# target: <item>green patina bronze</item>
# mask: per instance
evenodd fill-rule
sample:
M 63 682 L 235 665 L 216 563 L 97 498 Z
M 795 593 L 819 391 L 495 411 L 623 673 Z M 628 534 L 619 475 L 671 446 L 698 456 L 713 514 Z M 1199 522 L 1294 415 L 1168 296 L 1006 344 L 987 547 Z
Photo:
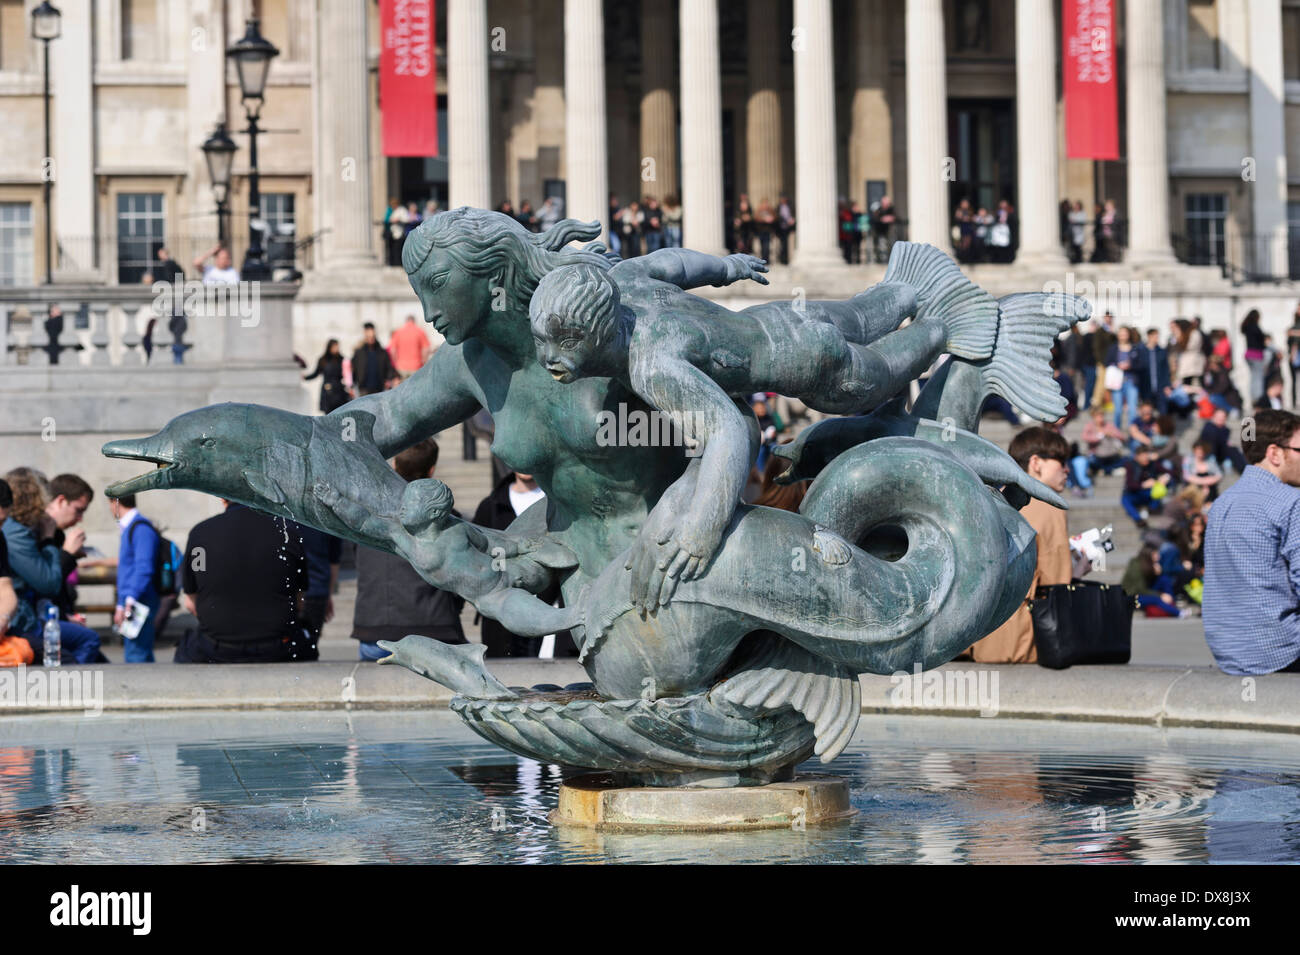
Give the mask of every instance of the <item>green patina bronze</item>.
M 857 675 L 935 666 L 948 660 L 1010 616 L 1028 586 L 1035 563 L 1034 534 L 1012 506 L 1033 497 L 1064 503 L 976 433 L 982 397 L 997 391 L 1040 420 L 1054 420 L 1064 407 L 1046 364 L 1054 337 L 1088 313 L 1072 296 L 1031 294 L 996 300 L 969 282 L 947 257 L 927 246 L 898 243 L 884 282 L 845 302 L 769 303 L 734 313 L 688 290 L 764 278 L 761 260 L 672 249 L 618 264 L 594 241 L 599 227 L 568 220 L 537 236 L 499 213 L 460 208 L 425 221 L 407 240 L 402 258 L 426 317 L 447 341 L 415 376 L 393 390 L 359 399 L 320 419 L 252 405 L 223 404 L 181 415 L 154 437 L 105 445 L 105 455 L 155 462 L 159 468 L 110 488 L 110 494 L 174 487 L 206 491 L 401 555 L 431 583 L 465 596 L 485 615 L 524 635 L 572 629 L 593 687 L 559 694 L 506 688 L 486 671 L 481 651 L 412 636 L 392 645 L 387 659 L 456 690 L 453 709 L 484 737 L 528 757 L 614 773 L 650 785 L 753 785 L 784 778 L 808 755 L 833 759 L 851 738 L 860 706 Z M 494 452 L 513 469 L 533 474 L 547 495 L 501 533 L 456 518 L 450 491 L 437 480 L 404 483 L 386 464 L 387 456 L 472 416 L 482 406 L 495 418 Z M 813 481 L 799 514 L 738 503 L 758 436 L 744 395 L 768 390 L 800 398 L 819 411 L 866 416 L 824 420 L 778 453 L 792 461 L 787 478 Z M 608 420 L 658 414 L 671 419 L 675 441 L 610 441 Z M 910 415 L 897 397 L 945 351 L 953 356 L 933 375 Z M 558 580 L 566 607 L 554 608 L 534 596 Z

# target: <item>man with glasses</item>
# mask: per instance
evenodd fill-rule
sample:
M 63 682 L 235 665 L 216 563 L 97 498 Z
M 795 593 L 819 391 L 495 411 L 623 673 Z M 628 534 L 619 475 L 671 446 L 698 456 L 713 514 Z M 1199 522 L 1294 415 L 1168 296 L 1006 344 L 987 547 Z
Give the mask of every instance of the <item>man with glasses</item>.
M 1203 619 L 1207 642 L 1220 668 L 1230 674 L 1262 674 L 1274 672 L 1300 672 L 1300 489 L 1300 417 L 1285 411 L 1263 410 L 1242 422 L 1242 444 L 1247 465 L 1240 479 L 1213 504 L 1206 529 Z

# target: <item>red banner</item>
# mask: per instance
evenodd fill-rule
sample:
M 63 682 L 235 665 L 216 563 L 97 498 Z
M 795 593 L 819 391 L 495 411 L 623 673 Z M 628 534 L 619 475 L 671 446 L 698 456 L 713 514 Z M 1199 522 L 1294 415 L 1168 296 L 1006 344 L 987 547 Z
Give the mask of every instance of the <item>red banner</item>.
M 1062 62 L 1067 157 L 1100 160 L 1119 159 L 1118 101 L 1115 50 L 1114 0 L 1062 0 L 1063 57 Z
M 383 150 L 384 156 L 435 156 L 439 150 L 438 138 L 434 33 L 434 0 L 380 0 L 381 45 L 379 83 Z

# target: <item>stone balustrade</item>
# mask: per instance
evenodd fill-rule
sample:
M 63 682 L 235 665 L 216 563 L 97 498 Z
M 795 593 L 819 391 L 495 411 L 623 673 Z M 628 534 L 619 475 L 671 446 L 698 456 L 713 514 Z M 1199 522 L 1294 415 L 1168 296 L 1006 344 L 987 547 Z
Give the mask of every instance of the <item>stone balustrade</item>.
M 0 296 L 0 365 L 67 368 L 134 366 L 172 364 L 173 315 L 185 317 L 181 339 L 186 364 L 212 365 L 232 361 L 292 361 L 293 352 L 291 309 L 298 286 L 273 283 L 244 282 L 236 285 L 206 286 L 193 282 L 175 286 L 159 282 L 152 287 L 128 286 L 78 286 L 58 285 L 6 290 Z M 63 329 L 52 343 L 46 327 L 51 306 L 63 309 Z M 146 344 L 154 351 L 150 358 Z

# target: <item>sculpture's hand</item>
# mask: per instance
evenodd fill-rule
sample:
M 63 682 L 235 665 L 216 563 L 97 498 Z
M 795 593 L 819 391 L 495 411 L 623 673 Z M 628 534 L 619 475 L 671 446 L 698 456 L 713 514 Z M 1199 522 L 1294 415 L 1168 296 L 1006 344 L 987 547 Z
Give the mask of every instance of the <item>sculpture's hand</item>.
M 625 567 L 631 571 L 631 601 L 643 614 L 669 604 L 679 582 L 701 576 L 721 541 L 721 532 L 715 533 L 692 526 L 655 527 L 649 519 L 637 540 Z
M 746 279 L 751 279 L 760 284 L 767 285 L 770 281 L 762 274 L 768 270 L 766 261 L 758 257 L 742 253 L 729 255 L 725 257 L 727 276 L 726 281 L 722 284 L 729 284 Z

